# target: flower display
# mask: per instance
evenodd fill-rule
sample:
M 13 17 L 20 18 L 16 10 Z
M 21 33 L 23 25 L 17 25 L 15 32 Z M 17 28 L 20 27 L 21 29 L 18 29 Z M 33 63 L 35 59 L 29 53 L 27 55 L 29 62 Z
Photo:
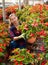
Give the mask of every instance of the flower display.
M 11 39 L 9 37 L 9 33 L 7 27 L 8 29 L 8 24 L 1 22 L 0 25 L 0 59 L 6 55 L 6 46 L 8 46 L 10 42 Z
M 8 15 L 11 13 L 16 13 L 17 8 L 18 10 L 18 5 L 13 5 L 15 6 L 10 6 L 6 8 L 5 9 L 6 14 L 6 18 L 8 18 Z
M 2 20 L 2 9 L 0 7 L 0 20 Z
M 5 7 L 6 17 L 8 20 L 8 15 L 12 13 L 16 13 L 17 8 L 18 10 L 18 5 L 12 5 L 14 6 L 10 6 L 6 8 Z M 0 7 L 0 20 L 2 20 L 3 19 L 2 10 Z
M 22 12 L 19 11 L 16 13 L 18 16 L 20 21 L 21 20 L 23 23 L 21 23 L 21 25 L 19 25 L 19 28 L 22 31 L 22 33 L 24 33 L 26 35 L 24 36 L 27 41 L 30 38 L 34 37 L 35 39 L 33 39 L 34 40 L 34 43 L 37 40 L 37 38 L 42 38 L 42 41 L 47 42 L 45 40 L 47 38 L 48 39 L 48 14 L 47 13 L 48 13 L 48 9 L 46 9 L 48 6 L 44 4 L 42 6 L 41 4 L 37 4 L 37 5 L 31 7 L 31 6 L 26 7 L 24 9 L 21 10 Z M 30 39 L 30 41 L 33 41 Z M 26 19 L 24 20 L 24 18 Z M 22 18 L 23 15 L 23 18 Z M 31 12 L 32 11 L 32 12 Z M 35 12 L 34 11 L 35 11 Z M 24 13 L 23 13 L 24 12 Z M 22 18 L 22 19 L 21 19 Z
M 13 6 L 10 6 L 5 9 L 7 15 L 8 14 L 9 15 L 11 13 L 16 13 L 17 16 L 21 24 L 22 25 L 19 25 L 17 29 L 20 31 L 21 31 L 22 35 L 22 36 L 26 42 L 26 48 L 22 49 L 17 48 L 11 51 L 11 53 L 9 57 L 10 58 L 6 60 L 9 60 L 9 64 L 11 61 L 11 64 L 9 65 L 48 65 L 48 5 L 44 4 L 35 4 L 37 5 L 29 6 L 25 6 L 23 9 L 19 10 L 15 10 L 19 8 L 18 7 L 17 5 Z M 6 48 L 9 44 L 11 39 L 10 38 L 8 30 L 8 24 L 1 22 L 0 23 L 0 58 L 4 57 L 2 56 L 6 56 L 9 54 L 6 54 L 6 50 L 7 52 Z M 0 61 L 1 63 L 1 58 Z M 0 17 L 1 19 L 1 15 Z
M 18 16 L 19 20 L 23 22 L 28 21 L 31 19 L 34 20 L 35 18 L 38 22 L 41 18 L 41 22 L 43 22 L 43 20 L 46 21 L 48 21 L 48 5 L 44 4 L 43 5 L 39 4 L 37 4 L 33 6 L 26 6 L 15 14 Z
M 33 65 L 34 59 L 32 56 L 33 55 L 29 53 L 27 49 L 22 49 L 16 48 L 18 49 L 15 49 L 11 52 L 15 54 L 15 56 L 13 55 L 9 57 L 10 61 L 14 63 L 16 64 L 14 65 L 18 64 L 23 65 L 23 64 L 27 65 L 28 63 L 32 63 Z
M 36 58 L 34 58 L 35 59 L 35 65 L 36 65 L 37 62 L 37 65 L 38 65 L 38 63 L 41 63 L 39 65 L 44 65 L 48 63 L 47 57 L 48 58 L 47 54 L 48 55 L 48 50 L 47 49 L 48 49 L 48 14 L 47 13 L 48 13 L 48 9 L 46 8 L 48 6 L 44 4 L 44 5 L 41 5 L 39 4 L 31 7 L 25 8 L 21 10 L 22 12 L 19 11 L 16 13 L 18 15 L 20 21 L 21 21 L 21 25 L 19 25 L 18 29 L 21 30 L 24 35 L 23 34 L 24 38 L 27 41 L 27 45 L 29 42 L 30 46 L 29 45 L 27 49 L 32 50 L 33 54 L 35 52 L 36 55 L 35 56 Z M 38 54 L 36 54 L 37 52 Z M 26 11 L 24 12 L 24 11 Z M 37 56 L 36 56 L 37 55 Z
M 46 58 L 46 54 L 44 53 L 30 53 L 30 50 L 25 49 L 21 49 L 17 48 L 18 49 L 14 49 L 11 54 L 9 58 L 10 62 L 12 62 L 13 65 L 39 65 L 37 64 L 41 65 L 44 65 L 48 63 L 48 60 Z M 44 59 L 44 60 L 43 61 L 43 59 Z

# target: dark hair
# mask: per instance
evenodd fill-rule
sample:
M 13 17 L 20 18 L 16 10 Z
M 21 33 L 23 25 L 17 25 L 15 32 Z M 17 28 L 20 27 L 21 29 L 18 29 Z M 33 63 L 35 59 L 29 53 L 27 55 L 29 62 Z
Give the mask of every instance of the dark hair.
M 9 12 L 5 14 L 8 16 L 9 17 L 11 13 L 12 12 Z
M 10 26 L 13 26 L 13 24 L 12 22 Z

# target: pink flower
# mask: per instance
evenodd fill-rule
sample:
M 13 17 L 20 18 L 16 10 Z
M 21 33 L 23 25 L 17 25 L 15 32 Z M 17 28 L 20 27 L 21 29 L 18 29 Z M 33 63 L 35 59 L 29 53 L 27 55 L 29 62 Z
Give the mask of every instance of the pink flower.
M 43 44 L 40 48 L 41 51 L 45 51 L 44 45 Z
M 39 25 L 37 24 L 39 23 L 36 22 L 32 23 L 33 28 L 34 27 L 37 27 Z

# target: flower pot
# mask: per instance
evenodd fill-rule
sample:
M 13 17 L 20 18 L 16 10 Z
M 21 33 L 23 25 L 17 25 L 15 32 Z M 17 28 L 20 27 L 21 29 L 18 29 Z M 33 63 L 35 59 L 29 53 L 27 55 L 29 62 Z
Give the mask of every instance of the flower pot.
M 31 44 L 35 42 L 36 41 L 36 37 L 32 37 L 28 39 L 27 42 Z

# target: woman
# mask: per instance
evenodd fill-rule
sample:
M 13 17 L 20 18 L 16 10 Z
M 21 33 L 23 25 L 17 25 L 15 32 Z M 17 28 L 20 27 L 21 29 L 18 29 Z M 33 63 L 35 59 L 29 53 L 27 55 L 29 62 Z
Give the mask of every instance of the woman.
M 12 39 L 11 44 L 10 42 L 10 47 L 11 49 L 18 48 L 22 48 L 20 49 L 25 48 L 25 44 L 26 46 L 25 41 L 23 38 L 23 34 L 21 34 L 21 31 L 18 31 L 17 28 L 19 24 L 18 19 L 15 15 L 14 13 L 10 15 L 9 18 L 10 22 L 9 20 L 9 28 L 10 36 Z

